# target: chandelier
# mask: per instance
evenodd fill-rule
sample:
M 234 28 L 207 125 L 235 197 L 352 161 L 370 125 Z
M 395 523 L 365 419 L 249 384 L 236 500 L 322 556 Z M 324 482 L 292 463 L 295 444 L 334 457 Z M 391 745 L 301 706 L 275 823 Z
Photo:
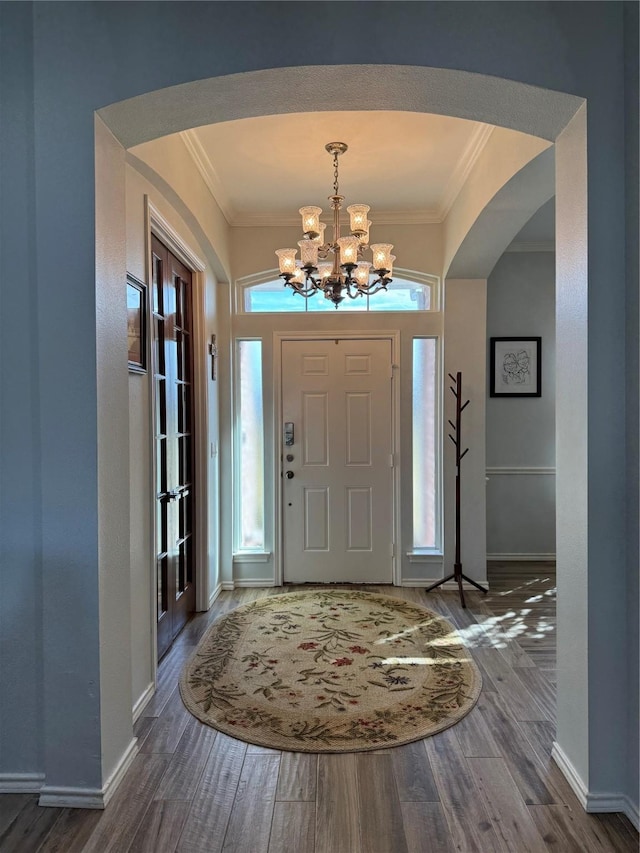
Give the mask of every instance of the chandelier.
M 353 298 L 372 295 L 386 289 L 390 282 L 395 256 L 391 254 L 393 244 L 369 244 L 369 230 L 371 223 L 367 217 L 370 207 L 364 204 L 354 204 L 347 207 L 350 218 L 350 235 L 340 237 L 340 210 L 344 197 L 339 194 L 338 171 L 338 158 L 347 151 L 348 146 L 341 142 L 331 142 L 324 147 L 333 158 L 334 172 L 333 194 L 329 198 L 333 212 L 333 242 L 324 242 L 325 223 L 320 222 L 321 208 L 316 206 L 306 206 L 299 209 L 302 219 L 303 239 L 298 242 L 301 258 L 296 260 L 297 250 L 288 248 L 275 251 L 279 261 L 280 277 L 284 279 L 285 285 L 292 288 L 294 292 L 308 298 L 320 292 L 337 307 L 347 296 Z M 368 249 L 372 254 L 372 261 L 361 260 Z

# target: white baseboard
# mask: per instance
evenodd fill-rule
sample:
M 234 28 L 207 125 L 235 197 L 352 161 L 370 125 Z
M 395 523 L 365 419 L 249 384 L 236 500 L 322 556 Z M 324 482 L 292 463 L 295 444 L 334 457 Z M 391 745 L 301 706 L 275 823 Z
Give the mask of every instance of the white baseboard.
M 487 553 L 487 560 L 494 561 L 509 561 L 552 562 L 556 562 L 556 553 Z
M 567 780 L 574 793 L 582 806 L 586 811 L 588 790 L 584 782 L 560 746 L 554 740 L 552 748 L 551 756 Z
M 116 790 L 137 754 L 139 750 L 137 738 L 133 738 L 114 770 L 101 789 L 90 788 L 42 786 L 38 805 L 51 807 L 70 808 L 104 809 L 113 796 Z
M 234 582 L 236 588 L 245 587 L 252 587 L 256 588 L 269 587 L 275 587 L 277 583 L 272 579 L 236 579 Z
M 430 586 L 438 582 L 439 578 L 427 579 L 417 579 L 407 578 L 402 580 L 401 586 L 406 587 L 419 587 L 421 588 Z M 458 586 L 457 582 L 451 580 L 444 583 L 438 588 L 442 591 L 458 591 Z M 475 591 L 473 585 L 463 580 L 463 588 L 467 591 Z M 478 583 L 488 589 L 489 585 L 486 579 L 474 579 Z
M 112 773 L 103 786 L 104 807 L 106 807 L 139 751 L 138 738 L 133 737 L 123 755 Z
M 132 721 L 135 723 L 141 715 L 146 705 L 154 695 L 156 687 L 154 682 L 150 682 L 141 695 L 135 703 L 132 710 Z
M 220 594 L 223 588 L 223 586 L 220 581 L 212 592 L 209 597 L 208 604 L 208 608 L 210 608 Z
M 231 591 L 235 589 L 235 582 L 233 581 L 222 581 L 220 585 L 221 586 L 221 590 L 226 591 Z
M 38 805 L 45 807 L 70 808 L 105 809 L 103 790 L 95 788 L 59 787 L 46 785 L 42 787 Z
M 633 803 L 628 796 L 624 795 L 625 806 L 624 813 L 638 832 L 640 832 L 640 809 L 638 805 Z
M 590 792 L 582 779 L 566 755 L 558 744 L 554 742 L 552 748 L 552 757 L 567 780 L 583 808 L 589 813 L 622 813 L 627 816 L 636 829 L 640 831 L 640 814 L 637 806 L 633 804 L 628 796 L 622 793 Z
M 45 779 L 44 774 L 32 773 L 26 773 L 6 774 L 2 773 L 0 776 L 0 794 L 16 794 L 39 793 L 41 790 Z
M 634 826 L 636 830 L 640 831 L 640 814 L 637 806 L 632 803 L 629 797 L 622 793 L 614 794 L 610 794 L 596 793 L 587 795 L 586 811 L 590 813 L 621 813 L 625 814 Z

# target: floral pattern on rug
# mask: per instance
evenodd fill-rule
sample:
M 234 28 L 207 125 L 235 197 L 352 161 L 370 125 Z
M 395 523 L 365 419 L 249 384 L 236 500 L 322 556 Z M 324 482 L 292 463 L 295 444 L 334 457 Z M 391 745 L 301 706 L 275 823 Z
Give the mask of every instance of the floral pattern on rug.
M 455 723 L 472 708 L 480 692 L 481 677 L 455 628 L 439 615 L 403 599 L 354 590 L 317 590 L 276 595 L 244 605 L 215 621 L 182 673 L 180 688 L 184 704 L 198 719 L 228 734 L 256 744 L 284 750 L 319 752 L 355 751 L 397 745 L 428 736 Z

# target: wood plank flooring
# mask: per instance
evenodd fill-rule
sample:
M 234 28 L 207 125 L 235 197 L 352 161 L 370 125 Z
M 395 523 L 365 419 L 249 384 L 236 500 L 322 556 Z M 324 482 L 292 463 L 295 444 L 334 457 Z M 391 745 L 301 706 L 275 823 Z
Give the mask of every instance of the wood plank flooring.
M 638 835 L 626 818 L 618 815 L 586 815 L 550 756 L 554 734 L 555 690 L 555 569 L 547 564 L 493 564 L 490 570 L 490 593 L 467 592 L 468 610 L 461 609 L 455 592 L 426 593 L 416 588 L 373 588 L 429 606 L 454 622 L 482 670 L 484 685 L 478 704 L 459 724 L 431 738 L 395 748 L 355 754 L 311 755 L 279 752 L 246 744 L 202 725 L 183 709 L 177 689 L 180 670 L 209 624 L 218 616 L 246 601 L 285 590 L 240 590 L 221 594 L 210 612 L 193 617 L 160 667 L 157 692 L 134 727 L 142 748 L 105 812 L 38 807 L 35 795 L 0 795 L 0 853 L 264 853 L 498 853 L 611 851 L 615 853 L 638 850 Z

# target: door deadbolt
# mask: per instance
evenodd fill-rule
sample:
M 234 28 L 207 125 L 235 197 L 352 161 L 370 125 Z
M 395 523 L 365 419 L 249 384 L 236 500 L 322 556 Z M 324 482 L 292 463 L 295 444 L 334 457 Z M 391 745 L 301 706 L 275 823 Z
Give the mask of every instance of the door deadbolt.
M 294 443 L 294 422 L 285 422 L 284 427 L 284 442 L 285 446 L 292 446 Z

